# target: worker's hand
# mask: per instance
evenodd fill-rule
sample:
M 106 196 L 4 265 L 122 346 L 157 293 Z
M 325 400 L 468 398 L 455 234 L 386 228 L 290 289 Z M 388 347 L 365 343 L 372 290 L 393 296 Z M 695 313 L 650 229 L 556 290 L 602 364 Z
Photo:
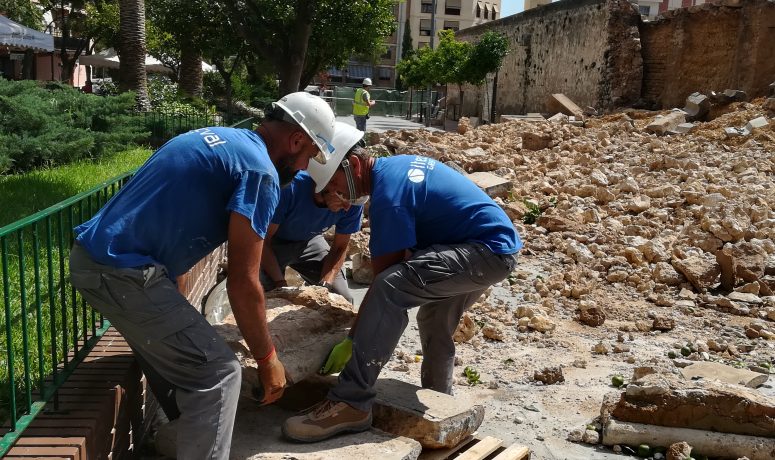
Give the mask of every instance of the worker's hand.
M 276 351 L 273 351 L 271 357 L 262 363 L 258 364 L 258 371 L 260 382 L 262 386 L 262 391 L 260 405 L 267 405 L 273 403 L 282 396 L 287 383 L 284 366 L 277 357 Z
M 320 369 L 319 373 L 325 375 L 341 372 L 351 357 L 352 353 L 352 339 L 348 337 L 341 342 L 333 347 L 324 366 Z
M 287 287 L 287 283 L 285 279 L 277 281 L 273 281 L 273 285 L 271 290 L 278 289 L 283 287 Z

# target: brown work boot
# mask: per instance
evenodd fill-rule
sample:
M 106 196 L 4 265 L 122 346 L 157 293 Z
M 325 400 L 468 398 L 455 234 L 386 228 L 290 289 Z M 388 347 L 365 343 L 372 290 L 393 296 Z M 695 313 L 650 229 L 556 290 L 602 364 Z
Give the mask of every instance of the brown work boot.
M 289 439 L 302 442 L 314 442 L 321 441 L 340 433 L 351 432 L 359 432 L 367 430 L 371 427 L 372 419 L 371 411 L 362 411 L 354 408 L 346 403 L 326 399 L 302 414 L 288 418 L 282 426 L 282 433 Z

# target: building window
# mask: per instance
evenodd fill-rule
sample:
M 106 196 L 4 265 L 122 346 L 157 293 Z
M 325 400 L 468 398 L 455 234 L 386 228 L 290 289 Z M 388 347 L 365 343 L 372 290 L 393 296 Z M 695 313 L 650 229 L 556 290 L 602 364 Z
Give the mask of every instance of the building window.
M 482 6 L 481 2 L 477 2 L 475 13 L 475 14 L 477 18 L 481 18 L 482 10 Z
M 455 15 L 459 16 L 461 13 L 461 0 L 446 0 L 445 11 L 445 15 Z
M 451 30 L 457 32 L 459 29 L 459 21 L 444 21 L 443 29 L 446 30 Z
M 497 19 L 498 11 L 499 13 L 497 5 L 493 5 L 492 8 L 491 19 L 493 20 Z
M 378 70 L 378 75 L 380 80 L 386 80 L 388 81 L 392 79 L 392 72 L 390 68 L 384 67 L 379 67 Z
M 388 47 L 385 53 L 382 54 L 381 58 L 384 59 L 392 59 L 393 55 L 393 51 L 391 47 Z
M 429 42 L 418 42 L 418 49 L 429 47 Z
M 433 13 L 433 7 L 432 0 L 422 0 L 421 7 L 421 13 Z
M 420 36 L 430 36 L 431 34 L 431 20 L 429 19 L 421 19 L 420 21 L 420 25 L 419 30 Z
M 489 19 L 489 6 L 485 4 L 484 11 L 484 19 Z
M 650 6 L 644 5 L 639 5 L 639 12 L 641 15 L 648 16 L 650 13 Z

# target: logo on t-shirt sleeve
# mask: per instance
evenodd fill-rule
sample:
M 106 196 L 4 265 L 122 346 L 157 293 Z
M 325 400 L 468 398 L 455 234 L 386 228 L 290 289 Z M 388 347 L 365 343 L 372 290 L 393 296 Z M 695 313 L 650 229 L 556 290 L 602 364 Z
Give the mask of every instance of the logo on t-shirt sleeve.
M 409 180 L 414 183 L 420 183 L 424 181 L 426 176 L 426 171 L 430 171 L 434 169 L 435 165 L 435 160 L 424 157 L 416 156 L 410 164 L 410 168 L 407 175 Z

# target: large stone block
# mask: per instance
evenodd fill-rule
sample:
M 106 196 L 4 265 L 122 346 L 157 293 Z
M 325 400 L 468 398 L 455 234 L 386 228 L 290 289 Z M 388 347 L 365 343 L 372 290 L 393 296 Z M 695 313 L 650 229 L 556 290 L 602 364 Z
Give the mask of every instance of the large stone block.
M 751 388 L 755 388 L 765 383 L 768 379 L 768 375 L 755 372 L 745 369 L 740 369 L 714 362 L 705 361 L 696 363 L 681 369 L 682 375 L 688 380 L 695 380 L 701 378 L 708 380 L 716 380 L 721 382 L 742 385 Z
M 676 131 L 677 126 L 686 122 L 685 113 L 679 110 L 675 110 L 665 115 L 656 116 L 646 128 L 647 131 L 656 134 L 663 135 L 671 131 Z
M 611 416 L 616 420 L 670 427 L 677 427 L 773 438 L 775 434 L 775 401 L 754 390 L 738 385 L 705 380 L 690 381 L 680 380 L 673 376 L 662 374 L 651 374 L 631 383 L 626 390 L 617 398 L 613 395 L 605 399 L 602 410 L 604 418 Z
M 327 357 L 332 347 L 345 337 L 355 316 L 355 308 L 341 296 L 329 293 L 324 287 L 304 287 L 277 289 L 266 293 L 267 317 L 270 333 L 279 357 L 285 368 L 287 376 L 294 382 L 298 382 L 309 376 L 316 374 Z M 244 368 L 255 369 L 256 364 L 236 324 L 232 313 L 221 322 L 215 325 L 216 330 L 227 342 L 235 352 Z M 243 391 L 249 391 L 258 386 L 257 372 L 253 371 L 243 372 Z
M 476 172 L 466 176 L 491 197 L 503 197 L 507 196 L 513 184 L 508 180 L 488 172 Z
M 573 116 L 580 120 L 583 118 L 583 110 L 569 98 L 563 94 L 558 93 L 556 94 L 551 94 L 547 101 L 547 110 L 551 113 L 562 113 L 571 116 Z
M 378 381 L 376 388 L 378 395 L 373 411 L 374 426 L 384 431 L 416 440 L 428 448 L 446 448 L 454 446 L 478 429 L 484 418 L 484 407 L 465 397 L 453 396 L 422 388 L 397 380 L 385 379 Z
M 689 282 L 693 285 L 698 292 L 703 292 L 715 285 L 721 270 L 716 260 L 715 256 L 705 253 L 702 255 L 691 255 L 684 259 L 672 258 L 672 264 L 675 269 L 686 277 Z

